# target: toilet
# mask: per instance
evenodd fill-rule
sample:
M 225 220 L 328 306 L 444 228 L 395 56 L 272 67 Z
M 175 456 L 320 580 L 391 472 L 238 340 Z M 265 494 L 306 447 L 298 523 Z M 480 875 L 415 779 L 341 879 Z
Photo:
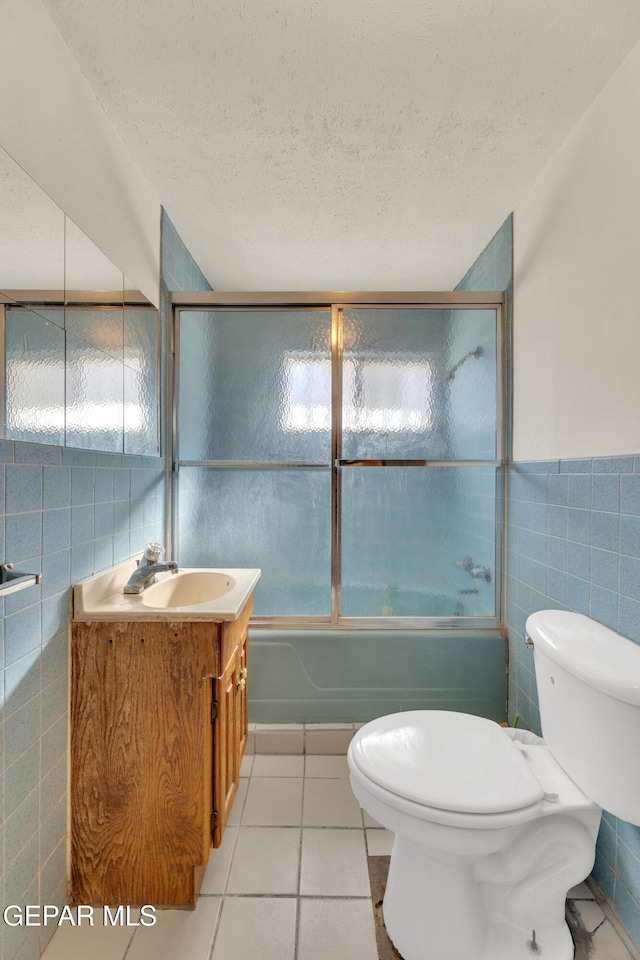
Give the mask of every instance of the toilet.
M 602 809 L 640 826 L 640 647 L 584 615 L 548 609 L 529 616 L 526 626 L 526 644 L 533 647 L 543 739 L 523 731 L 505 729 L 487 719 L 451 711 L 410 711 L 384 716 L 362 726 L 347 751 L 352 788 L 363 809 L 395 835 L 383 908 L 387 933 L 404 960 L 569 960 L 575 953 L 565 918 L 565 894 L 591 872 Z

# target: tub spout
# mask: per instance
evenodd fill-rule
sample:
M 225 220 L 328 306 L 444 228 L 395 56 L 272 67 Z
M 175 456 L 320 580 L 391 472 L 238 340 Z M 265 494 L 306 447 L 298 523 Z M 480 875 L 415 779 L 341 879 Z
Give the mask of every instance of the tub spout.
M 491 569 L 488 567 L 475 566 L 469 571 L 472 579 L 482 579 L 487 582 L 491 582 Z

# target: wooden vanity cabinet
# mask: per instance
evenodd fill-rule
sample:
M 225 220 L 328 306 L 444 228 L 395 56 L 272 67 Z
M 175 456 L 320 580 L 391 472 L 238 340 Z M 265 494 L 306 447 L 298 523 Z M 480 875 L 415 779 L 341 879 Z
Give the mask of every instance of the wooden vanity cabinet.
M 251 597 L 236 621 L 225 623 L 198 621 L 73 622 L 71 650 L 70 763 L 71 894 L 75 903 L 119 905 L 194 906 L 211 846 L 219 846 L 238 785 L 240 764 L 247 738 L 247 632 L 252 603 Z

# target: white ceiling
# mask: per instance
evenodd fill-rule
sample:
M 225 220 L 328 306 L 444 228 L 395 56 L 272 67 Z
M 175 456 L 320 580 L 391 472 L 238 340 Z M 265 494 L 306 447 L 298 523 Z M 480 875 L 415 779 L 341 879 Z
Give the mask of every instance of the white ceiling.
M 220 290 L 446 290 L 455 286 L 640 36 L 639 0 L 109 0 L 45 0 L 46 6 L 107 113 L 213 287 Z

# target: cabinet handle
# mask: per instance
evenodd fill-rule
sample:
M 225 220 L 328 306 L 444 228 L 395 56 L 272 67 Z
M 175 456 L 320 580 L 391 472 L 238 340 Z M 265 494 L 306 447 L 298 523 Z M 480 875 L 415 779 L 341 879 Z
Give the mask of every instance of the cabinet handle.
M 240 674 L 242 678 L 246 680 L 248 676 L 248 669 L 247 667 L 243 667 Z
M 239 678 L 236 684 L 236 690 L 244 690 L 246 686 L 246 680 L 244 677 L 240 677 L 242 678 Z

